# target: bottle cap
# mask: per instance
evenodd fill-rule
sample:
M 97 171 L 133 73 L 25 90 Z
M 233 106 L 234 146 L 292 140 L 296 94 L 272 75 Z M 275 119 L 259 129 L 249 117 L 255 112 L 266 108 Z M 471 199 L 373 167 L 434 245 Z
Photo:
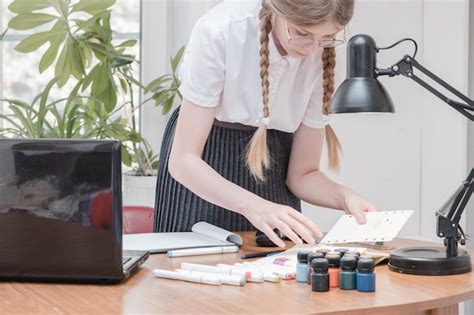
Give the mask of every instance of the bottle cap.
M 349 255 L 345 255 L 341 258 L 340 262 L 340 266 L 343 271 L 355 271 L 357 264 L 357 258 L 354 256 Z
M 375 260 L 372 258 L 360 258 L 358 261 L 357 266 L 358 272 L 367 273 L 373 272 L 374 270 L 375 264 Z
M 355 256 L 360 257 L 360 253 L 357 251 L 348 251 L 344 254 L 347 255 L 351 255 Z
M 327 259 L 323 258 L 316 258 L 312 260 L 311 265 L 312 268 L 314 272 L 321 272 L 326 273 L 328 270 L 329 264 Z
M 297 259 L 299 263 L 307 263 L 309 251 L 299 250 L 301 251 L 298 251 L 297 255 Z
M 311 264 L 312 260 L 316 258 L 323 258 L 326 256 L 322 253 L 318 252 L 312 252 L 308 254 L 307 261 L 308 264 Z
M 321 248 L 323 249 L 318 249 L 317 252 L 320 252 L 324 254 L 325 255 L 330 251 L 327 249 Z
M 338 248 L 333 251 L 341 253 L 340 255 L 343 256 L 347 251 L 348 253 L 348 249 L 344 248 Z
M 324 257 L 328 260 L 329 266 L 330 267 L 339 267 L 340 265 L 340 258 L 339 254 L 334 254 L 330 255 L 329 253 Z

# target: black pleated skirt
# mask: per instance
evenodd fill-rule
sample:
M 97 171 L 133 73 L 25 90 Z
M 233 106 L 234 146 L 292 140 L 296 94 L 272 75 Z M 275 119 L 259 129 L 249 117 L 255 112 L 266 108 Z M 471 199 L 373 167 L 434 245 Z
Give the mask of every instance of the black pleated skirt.
M 215 121 L 203 151 L 202 158 L 206 162 L 221 175 L 228 180 L 256 194 L 269 201 L 290 206 L 301 212 L 301 201 L 293 195 L 286 185 L 286 177 L 289 159 L 294 134 L 275 130 L 268 130 L 268 145 L 271 153 L 272 161 L 271 168 L 265 171 L 266 182 L 257 182 L 250 173 L 245 161 L 246 148 L 255 131 L 254 127 L 236 124 L 231 124 Z M 180 108 L 177 108 L 172 114 L 167 124 L 161 146 L 156 192 L 154 232 L 179 232 L 190 231 L 195 222 L 204 221 L 231 231 L 251 231 L 256 229 L 244 216 L 210 203 L 199 197 L 172 178 L 168 170 L 168 162 Z

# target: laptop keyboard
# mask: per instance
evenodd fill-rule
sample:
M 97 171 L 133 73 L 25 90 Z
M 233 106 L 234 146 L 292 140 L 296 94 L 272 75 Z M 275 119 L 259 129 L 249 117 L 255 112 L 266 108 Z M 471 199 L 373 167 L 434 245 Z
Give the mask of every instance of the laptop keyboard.
M 125 264 L 133 258 L 128 256 L 123 256 L 122 258 L 122 262 L 123 266 Z

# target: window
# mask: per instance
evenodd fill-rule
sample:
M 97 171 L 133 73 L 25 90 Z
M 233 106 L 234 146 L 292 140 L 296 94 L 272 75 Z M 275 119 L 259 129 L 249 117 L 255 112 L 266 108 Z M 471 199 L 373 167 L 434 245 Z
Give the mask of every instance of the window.
M 10 30 L 5 37 L 4 42 L 0 44 L 0 98 L 5 98 L 20 99 L 27 102 L 31 102 L 34 97 L 43 89 L 46 83 L 53 77 L 54 69 L 50 68 L 40 75 L 38 67 L 40 59 L 48 45 L 44 45 L 41 49 L 31 53 L 25 54 L 15 51 L 14 48 L 21 40 L 28 36 L 25 32 L 19 32 Z M 115 4 L 112 8 L 113 12 L 111 21 L 112 27 L 117 33 L 113 37 L 118 41 L 122 41 L 128 39 L 133 39 L 138 40 L 138 44 L 132 49 L 128 49 L 130 53 L 135 55 L 136 59 L 140 59 L 141 1 L 137 0 L 117 0 Z M 0 33 L 5 29 L 13 15 L 7 8 L 14 1 L 10 0 L 0 0 L 0 22 L 2 27 Z M 59 98 L 68 95 L 75 83 L 71 80 L 61 90 L 57 88 L 51 91 L 51 98 Z M 134 69 L 136 78 L 139 78 L 140 69 Z M 0 111 L 4 104 L 0 103 Z M 138 91 L 134 94 L 139 97 Z M 35 32 L 41 29 L 37 28 Z

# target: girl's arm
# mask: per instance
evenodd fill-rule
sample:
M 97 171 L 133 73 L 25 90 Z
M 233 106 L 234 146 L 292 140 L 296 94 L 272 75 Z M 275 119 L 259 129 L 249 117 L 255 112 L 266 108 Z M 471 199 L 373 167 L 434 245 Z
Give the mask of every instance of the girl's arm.
M 325 137 L 325 133 L 324 129 L 310 128 L 302 123 L 295 134 L 290 159 L 287 178 L 287 184 L 290 190 L 299 198 L 311 204 L 329 208 L 343 210 L 354 215 L 359 223 L 366 223 L 365 214 L 366 211 L 375 211 L 376 207 L 369 202 L 365 200 L 347 187 L 336 183 L 330 179 L 319 169 L 321 154 Z
M 314 244 L 313 235 L 322 236 L 321 231 L 309 219 L 290 207 L 273 203 L 264 199 L 253 193 L 227 180 L 218 173 L 201 158 L 203 150 L 213 124 L 216 108 L 207 108 L 196 105 L 184 99 L 181 107 L 169 160 L 169 171 L 173 178 L 202 198 L 212 203 L 243 215 L 258 229 L 266 234 L 272 241 L 280 246 L 284 246 L 283 242 L 272 230 L 277 228 L 297 244 L 302 243 L 298 235 L 305 239 L 309 244 Z

